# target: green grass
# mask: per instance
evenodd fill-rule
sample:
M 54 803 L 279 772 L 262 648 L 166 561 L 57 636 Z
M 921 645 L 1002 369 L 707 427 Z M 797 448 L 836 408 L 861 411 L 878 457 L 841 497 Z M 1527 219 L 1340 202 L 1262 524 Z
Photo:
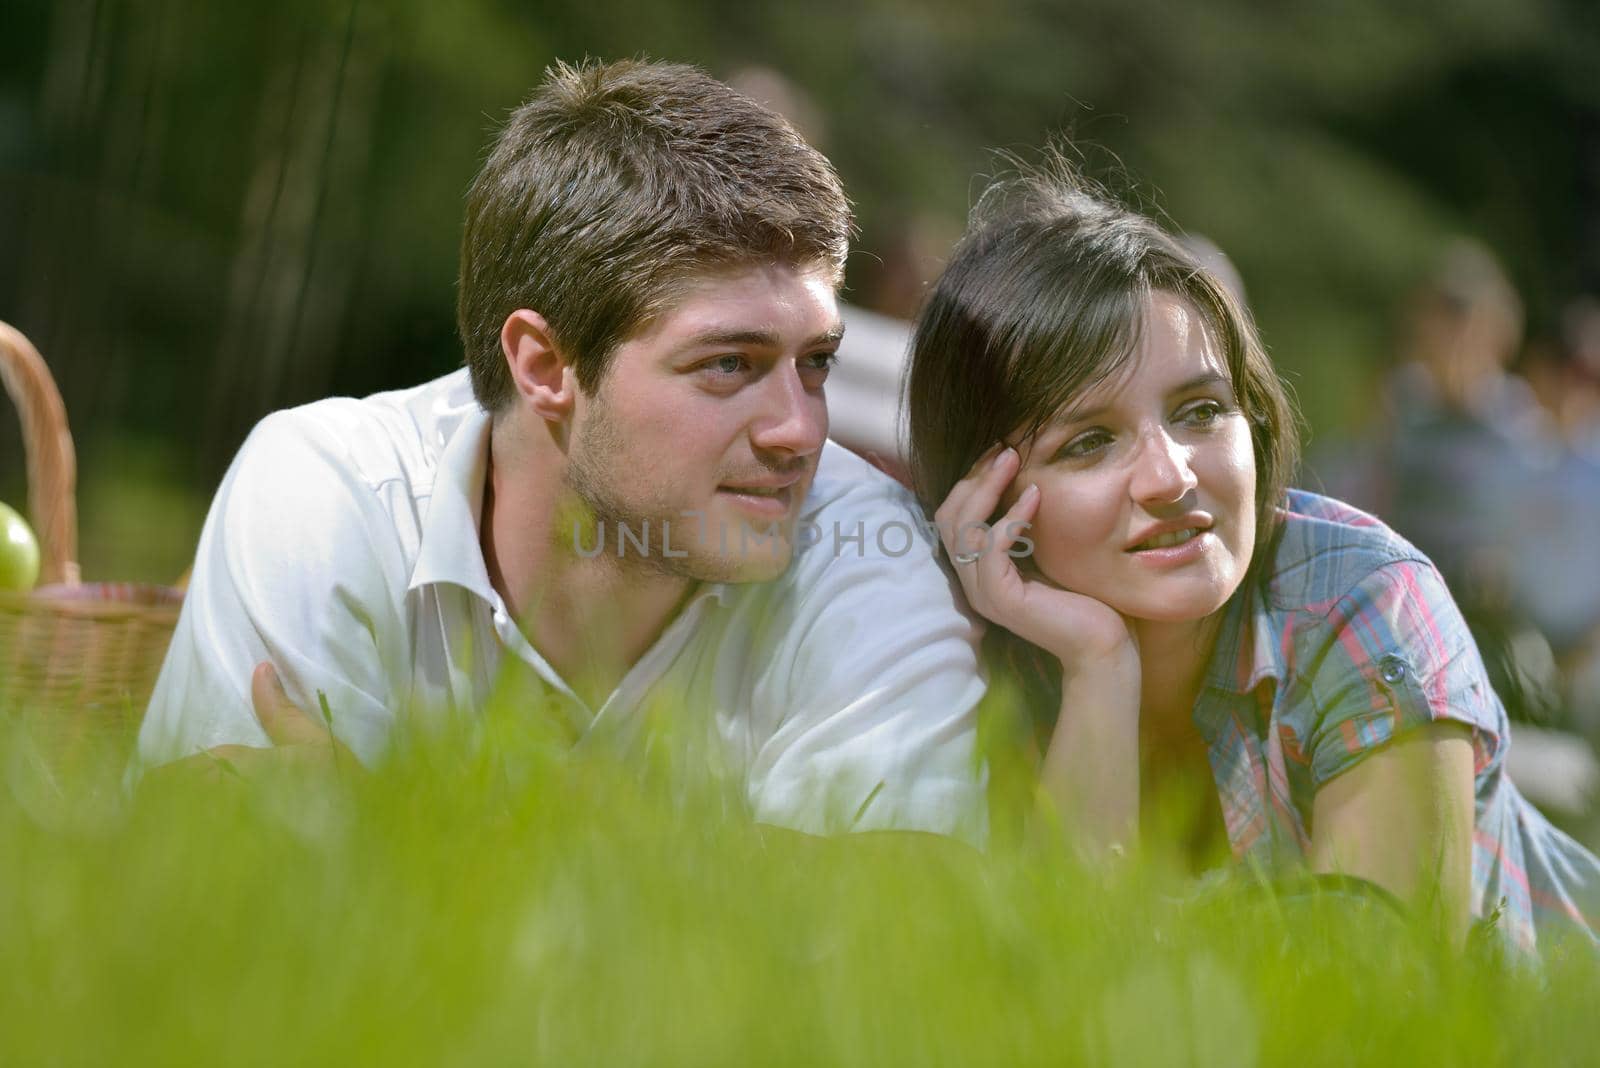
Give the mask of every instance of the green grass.
M 414 740 L 375 775 L 291 776 L 257 785 L 176 786 L 127 801 L 119 785 L 124 738 L 41 753 L 37 721 L 0 739 L 9 798 L 0 804 L 0 1063 L 771 1064 L 1553 1064 L 1589 1062 L 1597 1045 L 1596 976 L 1587 955 L 1536 970 L 1507 966 L 1485 951 L 1451 956 L 1380 908 L 1333 898 L 1289 899 L 1250 889 L 1246 878 L 1195 883 L 1159 854 L 1111 873 L 1080 869 L 1065 851 L 1000 833 L 985 855 L 932 837 L 867 835 L 824 840 L 759 831 L 741 817 L 725 785 L 684 775 L 685 762 L 575 759 L 500 713 L 473 727 Z

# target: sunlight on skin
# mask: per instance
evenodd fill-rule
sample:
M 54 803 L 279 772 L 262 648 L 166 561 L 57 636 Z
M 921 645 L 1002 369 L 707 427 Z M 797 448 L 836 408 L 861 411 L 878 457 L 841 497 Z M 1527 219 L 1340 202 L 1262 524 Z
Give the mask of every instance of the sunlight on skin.
M 1470 872 L 1474 815 L 1474 757 L 1470 729 L 1458 724 L 1437 723 L 1409 733 L 1325 784 L 1314 799 L 1312 845 L 1308 858 L 1313 871 L 1356 876 L 1380 885 L 1411 905 L 1417 915 L 1457 945 L 1464 940 L 1470 921 Z

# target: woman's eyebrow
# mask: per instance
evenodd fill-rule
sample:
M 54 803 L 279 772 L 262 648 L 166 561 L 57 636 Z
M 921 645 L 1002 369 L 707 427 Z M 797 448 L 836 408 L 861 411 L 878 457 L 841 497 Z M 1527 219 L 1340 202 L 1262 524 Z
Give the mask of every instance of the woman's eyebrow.
M 1222 385 L 1231 392 L 1233 388 L 1231 378 L 1225 374 L 1215 371 L 1208 371 L 1190 378 L 1169 390 L 1169 395 L 1179 394 L 1216 385 Z

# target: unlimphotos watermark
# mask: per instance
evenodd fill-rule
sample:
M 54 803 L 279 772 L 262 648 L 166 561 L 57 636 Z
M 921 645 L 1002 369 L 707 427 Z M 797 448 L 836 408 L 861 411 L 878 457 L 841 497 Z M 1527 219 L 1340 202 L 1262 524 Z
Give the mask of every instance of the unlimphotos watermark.
M 773 520 L 763 528 L 744 523 L 717 523 L 713 530 L 699 510 L 684 510 L 676 520 L 643 518 L 634 522 L 597 520 L 591 523 L 573 520 L 573 548 L 579 556 L 591 560 L 610 550 L 618 559 L 681 559 L 689 556 L 694 545 L 708 550 L 714 543 L 718 554 L 772 552 L 791 540 L 796 552 L 829 551 L 835 559 L 852 554 L 865 559 L 870 546 L 878 554 L 892 558 L 904 557 L 920 544 L 928 551 L 936 548 L 945 534 L 944 543 L 960 546 L 962 554 L 984 556 L 1004 545 L 1004 551 L 1015 560 L 1032 556 L 1035 542 L 1025 534 L 1032 524 L 1012 521 L 999 528 L 985 522 L 971 522 L 953 530 L 923 518 L 848 522 L 832 521 L 828 530 L 814 520 L 804 519 L 794 525 L 792 535 L 785 535 L 785 525 Z

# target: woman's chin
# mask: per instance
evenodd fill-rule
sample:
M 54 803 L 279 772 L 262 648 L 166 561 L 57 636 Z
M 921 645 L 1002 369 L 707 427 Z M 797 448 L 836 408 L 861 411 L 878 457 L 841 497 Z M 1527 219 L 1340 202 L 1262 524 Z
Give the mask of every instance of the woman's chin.
M 1235 587 L 1211 587 L 1135 597 L 1120 597 L 1106 601 L 1124 616 L 1134 620 L 1171 624 L 1201 621 L 1213 615 L 1227 603 Z

